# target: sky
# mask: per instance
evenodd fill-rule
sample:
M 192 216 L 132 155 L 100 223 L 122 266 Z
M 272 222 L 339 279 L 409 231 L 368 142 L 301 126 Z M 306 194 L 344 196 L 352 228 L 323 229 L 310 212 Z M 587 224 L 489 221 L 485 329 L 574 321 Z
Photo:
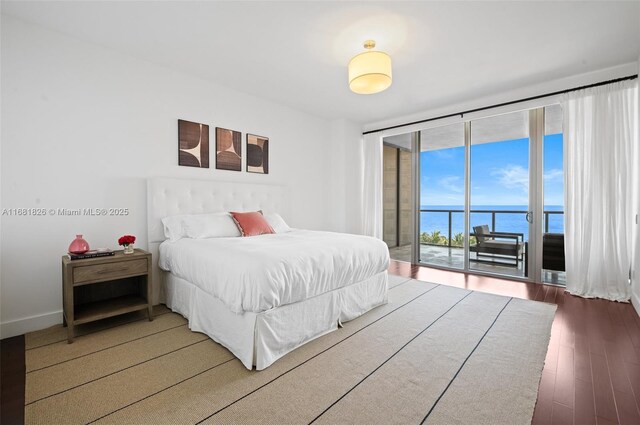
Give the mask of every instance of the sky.
M 528 205 L 529 138 L 513 140 L 472 145 L 471 150 L 471 206 L 490 205 Z M 421 206 L 464 206 L 464 147 L 422 152 L 420 164 L 421 192 Z M 563 205 L 563 153 L 562 134 L 546 135 L 544 141 L 544 205 Z

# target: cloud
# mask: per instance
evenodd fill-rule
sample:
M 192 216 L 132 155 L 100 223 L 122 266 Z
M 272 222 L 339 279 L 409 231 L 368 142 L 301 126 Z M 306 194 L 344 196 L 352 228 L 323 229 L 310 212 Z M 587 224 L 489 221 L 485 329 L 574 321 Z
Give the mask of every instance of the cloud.
M 464 199 L 460 199 L 460 197 L 450 193 L 444 193 L 422 192 L 421 195 L 421 206 L 448 205 L 456 205 L 456 206 L 464 204 Z
M 498 177 L 498 183 L 507 188 L 512 189 L 519 189 L 528 194 L 529 184 L 529 173 L 522 166 L 510 164 L 501 169 L 492 170 L 491 175 Z
M 438 180 L 438 185 L 445 189 L 455 193 L 462 193 L 464 189 L 464 183 L 461 176 L 444 176 Z
M 427 151 L 434 157 L 440 159 L 450 159 L 454 158 L 454 156 L 455 152 L 451 149 L 439 149 L 432 151 Z
M 551 169 L 544 173 L 544 180 L 547 181 L 551 181 L 562 180 L 563 178 L 563 170 L 561 169 Z

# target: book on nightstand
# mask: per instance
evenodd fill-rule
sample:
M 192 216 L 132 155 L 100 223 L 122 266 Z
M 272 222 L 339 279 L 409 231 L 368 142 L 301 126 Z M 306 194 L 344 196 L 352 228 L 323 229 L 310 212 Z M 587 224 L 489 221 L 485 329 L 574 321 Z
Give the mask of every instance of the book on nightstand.
M 67 255 L 70 260 L 74 260 L 92 258 L 110 256 L 114 255 L 116 251 L 108 250 L 92 250 L 86 252 L 82 254 L 78 254 L 68 253 Z

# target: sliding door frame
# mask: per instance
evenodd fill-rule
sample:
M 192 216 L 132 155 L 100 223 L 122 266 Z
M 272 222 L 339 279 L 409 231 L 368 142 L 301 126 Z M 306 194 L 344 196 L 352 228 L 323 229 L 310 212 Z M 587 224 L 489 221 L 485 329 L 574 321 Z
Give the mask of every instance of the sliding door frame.
M 413 234 L 412 243 L 412 261 L 411 259 L 412 264 L 420 264 L 420 239 L 419 234 L 420 212 L 420 131 L 415 131 L 411 133 L 411 148 L 412 158 L 411 162 L 412 182 L 413 182 L 411 202 L 413 211 L 411 225 Z
M 466 273 L 471 272 L 470 265 L 470 217 L 471 195 L 470 170 L 471 172 L 471 120 L 464 122 L 464 146 L 465 150 L 464 157 L 465 166 L 464 177 L 464 227 L 463 266 L 463 271 Z
M 529 280 L 536 283 L 542 283 L 542 246 L 544 211 L 544 197 L 543 190 L 544 186 L 543 149 L 544 149 L 543 142 L 545 130 L 544 115 L 544 107 L 529 110 L 529 114 L 530 136 L 529 199 L 529 205 L 530 209 L 533 213 L 533 220 L 529 225 L 529 245 L 527 254 L 529 265 L 528 270 L 529 276 Z

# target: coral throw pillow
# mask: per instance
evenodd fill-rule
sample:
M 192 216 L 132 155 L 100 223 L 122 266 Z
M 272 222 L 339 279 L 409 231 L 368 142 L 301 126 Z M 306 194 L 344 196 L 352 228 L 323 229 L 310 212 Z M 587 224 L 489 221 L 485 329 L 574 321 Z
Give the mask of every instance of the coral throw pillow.
M 231 215 L 243 237 L 265 234 L 271 234 L 275 233 L 269 223 L 264 218 L 261 211 L 256 212 L 248 212 L 244 213 L 234 212 L 230 212 Z

